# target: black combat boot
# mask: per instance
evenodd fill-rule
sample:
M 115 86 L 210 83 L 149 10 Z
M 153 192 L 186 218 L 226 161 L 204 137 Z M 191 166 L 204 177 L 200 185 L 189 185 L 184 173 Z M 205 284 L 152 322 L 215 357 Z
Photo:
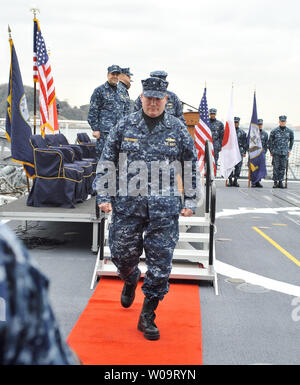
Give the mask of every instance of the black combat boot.
M 263 187 L 260 182 L 257 182 L 255 186 L 260 188 L 264 188 Z
M 273 188 L 278 188 L 278 183 L 279 182 L 275 181 L 274 182 Z
M 238 187 L 240 187 L 238 183 L 237 182 L 237 178 L 234 178 L 233 186 Z
M 229 178 L 228 181 L 227 187 L 231 187 L 232 185 L 232 178 Z
M 154 322 L 154 320 L 156 316 L 154 312 L 158 306 L 159 300 L 158 298 L 154 298 L 148 299 L 150 298 L 145 297 L 142 310 L 140 316 L 138 324 L 138 330 L 142 331 L 144 333 L 144 337 L 149 340 L 156 340 L 160 338 L 160 334 L 158 329 Z
M 279 188 L 283 189 L 284 188 L 283 183 L 282 181 L 279 181 L 278 185 L 278 189 Z
M 136 281 L 134 284 L 125 283 L 122 291 L 121 298 L 121 302 L 122 306 L 126 308 L 130 307 L 134 300 L 135 296 L 135 292 L 138 282 L 140 278 L 141 272 L 139 271 Z

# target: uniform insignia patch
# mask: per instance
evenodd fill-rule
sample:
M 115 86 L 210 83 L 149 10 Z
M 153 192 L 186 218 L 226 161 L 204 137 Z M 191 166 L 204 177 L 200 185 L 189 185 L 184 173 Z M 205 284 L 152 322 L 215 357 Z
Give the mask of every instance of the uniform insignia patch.
M 125 137 L 124 140 L 127 141 L 137 142 L 139 140 L 136 138 L 131 138 Z

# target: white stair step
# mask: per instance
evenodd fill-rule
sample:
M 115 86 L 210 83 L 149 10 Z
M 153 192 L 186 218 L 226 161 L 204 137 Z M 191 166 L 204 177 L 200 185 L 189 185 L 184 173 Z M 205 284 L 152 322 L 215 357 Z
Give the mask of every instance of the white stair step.
M 174 263 L 172 269 L 170 276 L 171 279 L 184 279 L 207 280 L 214 280 L 215 274 L 213 266 L 202 268 L 196 265 L 178 264 Z M 104 261 L 106 262 L 100 261 L 99 268 L 97 271 L 97 275 L 104 276 L 117 276 L 117 269 L 115 265 L 110 261 Z M 146 265 L 143 261 L 139 264 L 139 268 L 141 271 L 141 276 L 144 277 L 147 269 Z
M 208 243 L 209 241 L 209 234 L 207 233 L 196 233 L 180 232 L 179 235 L 179 242 L 199 242 Z M 105 234 L 105 238 L 108 239 L 108 233 L 106 230 Z
M 209 234 L 207 233 L 189 233 L 185 232 L 187 233 L 180 233 L 179 236 L 179 241 L 186 242 L 201 242 L 208 243 L 209 241 Z
M 179 235 L 179 242 L 185 242 L 204 243 L 208 243 L 209 241 L 209 234 L 207 233 L 196 233 L 180 232 Z M 106 231 L 105 234 L 105 238 L 108 239 L 108 231 Z
M 173 255 L 173 259 L 186 259 L 186 260 L 199 258 L 194 262 L 202 262 L 203 258 L 208 259 L 209 254 L 209 250 L 201 250 L 191 249 L 193 250 L 185 249 L 175 249 Z M 110 249 L 107 245 L 104 248 L 104 257 L 109 258 L 110 256 Z M 143 255 L 142 253 L 141 258 L 145 258 L 145 254 L 143 250 Z
M 179 219 L 179 225 L 198 226 L 203 226 L 208 227 L 209 225 L 209 220 L 204 217 L 198 217 L 194 216 L 190 217 L 186 217 L 180 216 Z

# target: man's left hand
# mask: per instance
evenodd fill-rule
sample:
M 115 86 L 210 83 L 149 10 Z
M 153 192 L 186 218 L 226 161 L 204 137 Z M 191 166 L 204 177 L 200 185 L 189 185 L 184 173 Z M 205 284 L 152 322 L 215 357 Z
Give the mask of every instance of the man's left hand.
M 188 208 L 183 208 L 181 211 L 181 215 L 187 217 L 191 217 L 193 214 L 193 210 L 192 210 Z

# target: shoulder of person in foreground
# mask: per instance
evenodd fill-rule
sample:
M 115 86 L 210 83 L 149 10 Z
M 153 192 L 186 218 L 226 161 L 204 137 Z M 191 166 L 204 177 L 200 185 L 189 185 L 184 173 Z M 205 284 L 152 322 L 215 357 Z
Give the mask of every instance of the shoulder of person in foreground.
M 48 292 L 49 281 L 40 271 L 28 253 L 26 249 L 7 226 L 0 224 L 0 364 L 5 365 L 74 365 L 79 364 L 79 360 L 63 339 L 49 301 Z

